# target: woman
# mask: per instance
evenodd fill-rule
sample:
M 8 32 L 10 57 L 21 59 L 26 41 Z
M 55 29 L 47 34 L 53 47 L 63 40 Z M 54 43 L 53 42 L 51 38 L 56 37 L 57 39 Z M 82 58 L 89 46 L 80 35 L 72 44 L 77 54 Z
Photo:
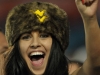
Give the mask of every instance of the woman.
M 11 46 L 11 51 L 7 59 L 5 69 L 5 75 L 68 75 L 68 65 L 64 52 L 68 45 L 69 41 L 69 27 L 66 13 L 61 9 L 54 5 L 50 3 L 40 2 L 29 2 L 31 3 L 22 4 L 12 9 L 8 15 L 6 23 L 6 35 L 10 48 Z M 82 16 L 84 23 L 86 35 L 86 39 L 87 55 L 87 59 L 84 63 L 82 67 L 76 70 L 72 75 L 99 75 L 99 70 L 100 72 L 99 65 L 99 54 L 96 53 L 98 53 L 100 48 L 99 47 L 98 45 L 92 45 L 95 44 L 100 43 L 100 42 L 98 42 L 100 39 L 99 38 L 97 39 L 96 37 L 100 37 L 97 34 L 99 34 L 99 30 L 97 20 L 95 16 L 98 0 L 93 0 L 95 1 L 89 0 L 84 0 L 82 5 L 82 1 L 80 0 L 76 0 L 76 4 Z M 91 26 L 97 26 L 92 30 L 97 29 L 96 32 L 92 31 Z M 90 8 L 94 8 L 91 14 L 87 14 L 90 13 Z M 86 12 L 85 10 L 87 9 L 88 11 Z M 97 33 L 96 36 L 95 33 L 96 33 Z
M 69 35 L 69 27 L 66 13 L 61 9 L 54 5 L 50 3 L 42 2 L 29 2 L 31 3 L 22 4 L 12 9 L 8 15 L 6 25 L 6 36 L 10 47 L 13 47 L 11 52 L 8 57 L 6 62 L 6 66 L 5 68 L 6 74 L 4 75 L 68 75 L 68 65 L 64 52 L 68 45 Z

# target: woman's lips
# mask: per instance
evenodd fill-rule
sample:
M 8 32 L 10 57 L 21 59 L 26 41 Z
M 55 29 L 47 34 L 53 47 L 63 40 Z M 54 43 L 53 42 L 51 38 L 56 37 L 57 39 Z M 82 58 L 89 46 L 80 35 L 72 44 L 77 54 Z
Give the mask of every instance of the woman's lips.
M 42 65 L 44 60 L 45 53 L 41 51 L 34 51 L 36 52 L 31 52 L 29 55 L 29 57 L 32 63 L 32 65 L 38 67 Z

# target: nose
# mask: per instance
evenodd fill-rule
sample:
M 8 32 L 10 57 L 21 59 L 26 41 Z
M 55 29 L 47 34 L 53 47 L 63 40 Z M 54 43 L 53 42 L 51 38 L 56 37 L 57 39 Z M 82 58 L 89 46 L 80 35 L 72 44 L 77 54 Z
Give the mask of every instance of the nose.
M 35 49 L 41 46 L 39 39 L 36 37 L 34 38 L 33 38 L 31 42 L 30 47 L 31 48 Z

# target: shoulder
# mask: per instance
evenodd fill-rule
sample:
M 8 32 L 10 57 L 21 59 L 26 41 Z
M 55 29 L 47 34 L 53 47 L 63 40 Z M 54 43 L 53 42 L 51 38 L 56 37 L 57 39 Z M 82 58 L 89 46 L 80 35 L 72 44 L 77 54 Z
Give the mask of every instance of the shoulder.
M 82 68 L 83 67 L 80 67 L 71 74 L 69 75 L 78 75 L 82 74 L 82 70 L 81 72 Z

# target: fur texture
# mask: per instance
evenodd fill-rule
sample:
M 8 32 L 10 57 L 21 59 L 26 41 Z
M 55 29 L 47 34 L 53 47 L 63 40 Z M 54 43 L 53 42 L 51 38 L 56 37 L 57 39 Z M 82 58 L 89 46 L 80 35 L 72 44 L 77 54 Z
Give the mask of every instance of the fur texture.
M 15 7 L 9 12 L 6 22 L 6 33 L 5 31 L 6 37 L 10 46 L 13 46 L 16 41 L 20 36 L 22 34 L 26 32 L 29 32 L 33 30 L 37 30 L 41 32 L 46 32 L 51 34 L 60 42 L 63 49 L 63 51 L 67 48 L 69 41 L 69 28 L 67 16 L 66 12 L 61 9 L 57 6 L 53 4 L 45 2 L 29 2 L 31 3 L 21 4 Z M 42 18 L 44 16 L 46 16 L 46 20 L 45 18 L 43 22 L 40 22 L 38 16 L 40 15 L 36 15 L 34 12 L 37 10 L 38 10 L 42 13 L 43 10 L 45 10 L 44 14 L 43 12 L 43 16 L 39 17 Z

